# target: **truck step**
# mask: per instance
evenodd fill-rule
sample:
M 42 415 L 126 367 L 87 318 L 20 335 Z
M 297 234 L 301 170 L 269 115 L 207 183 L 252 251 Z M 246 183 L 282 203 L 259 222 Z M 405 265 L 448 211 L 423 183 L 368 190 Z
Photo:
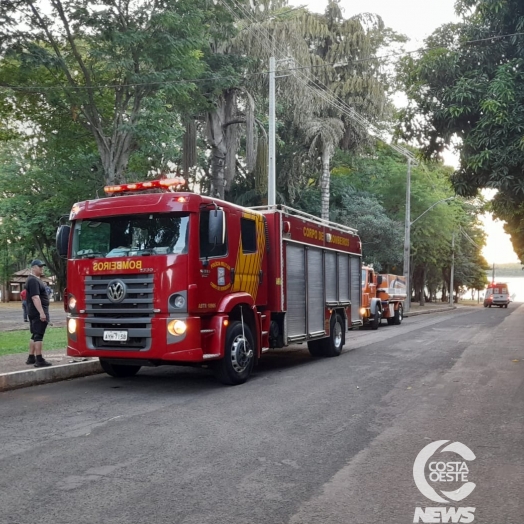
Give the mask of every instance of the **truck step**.
M 268 347 L 263 347 L 261 351 L 263 353 L 268 352 L 270 348 Z
M 220 354 L 204 354 L 203 357 L 204 360 L 218 358 L 220 357 Z

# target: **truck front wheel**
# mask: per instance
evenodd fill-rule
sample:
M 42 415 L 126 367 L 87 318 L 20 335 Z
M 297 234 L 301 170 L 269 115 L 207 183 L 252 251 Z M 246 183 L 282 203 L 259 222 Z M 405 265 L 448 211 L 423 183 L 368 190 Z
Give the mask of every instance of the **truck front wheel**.
M 394 318 L 394 324 L 396 325 L 400 325 L 403 319 L 403 307 L 400 303 L 396 311 L 395 309 Z
M 382 316 L 382 312 L 379 306 L 377 305 L 375 309 L 375 312 L 372 320 L 371 325 L 372 330 L 377 330 L 381 322 Z
M 100 364 L 103 370 L 109 375 L 116 378 L 120 378 L 129 377 L 133 376 L 137 374 L 141 367 L 142 366 L 130 365 L 120 365 L 111 363 L 104 359 L 100 358 Z
M 224 358 L 215 362 L 213 370 L 217 379 L 226 385 L 236 385 L 244 383 L 248 378 L 252 371 L 255 360 L 255 347 L 251 330 L 247 324 L 242 325 L 241 321 L 234 321 L 230 323 L 227 331 L 224 352 Z

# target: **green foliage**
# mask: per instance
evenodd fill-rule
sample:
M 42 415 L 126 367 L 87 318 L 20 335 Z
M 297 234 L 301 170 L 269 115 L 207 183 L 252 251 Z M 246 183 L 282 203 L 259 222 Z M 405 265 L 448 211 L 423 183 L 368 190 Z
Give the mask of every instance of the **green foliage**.
M 28 330 L 20 330 L 18 331 L 6 331 L 0 332 L 0 357 L 6 355 L 24 353 L 28 353 L 30 334 Z M 47 328 L 44 343 L 44 352 L 54 350 L 64 350 L 67 346 L 67 334 L 65 328 Z
M 137 3 L 127 0 L 117 3 L 107 0 L 58 0 L 50 3 L 41 0 L 32 2 L 2 2 L 0 9 L 0 38 L 4 51 L 0 58 L 0 85 L 7 89 L 0 89 L 0 115 L 9 117 L 13 123 L 4 127 L 8 131 L 23 126 L 31 128 L 35 134 L 46 138 L 55 131 L 48 121 L 74 122 L 84 129 L 97 146 L 106 183 L 123 181 L 131 154 L 141 148 L 146 156 L 154 154 L 156 159 L 170 160 L 173 152 L 169 147 L 162 148 L 161 144 L 172 143 L 170 131 L 177 119 L 172 110 L 190 107 L 195 86 L 191 80 L 203 71 L 201 48 L 204 40 L 203 3 L 186 0 L 168 0 L 161 3 Z
M 457 7 L 463 18 L 462 23 L 442 26 L 426 42 L 429 49 L 418 58 L 408 58 L 403 61 L 400 76 L 411 102 L 403 116 L 401 131 L 404 136 L 418 138 L 427 156 L 440 154 L 445 146 L 456 144 L 460 155 L 460 167 L 451 180 L 458 194 L 470 197 L 476 195 L 479 188 L 493 188 L 499 191 L 492 204 L 496 216 L 507 221 L 506 231 L 510 232 L 516 253 L 524 260 L 524 146 L 524 40 L 521 32 L 524 25 L 524 4 L 519 0 L 459 0 Z
M 457 259 L 455 265 L 457 272 L 456 287 L 467 286 L 478 280 L 486 263 L 480 254 L 486 238 L 476 217 L 482 210 L 482 201 L 464 202 L 459 199 L 451 200 L 453 196 L 450 180 L 452 169 L 439 162 L 432 162 L 413 167 L 411 171 L 411 267 L 415 288 L 422 289 L 425 285 L 435 292 L 444 287 L 449 280 L 452 249 L 452 238 L 455 231 Z M 385 239 L 381 239 L 389 256 L 393 256 L 395 248 L 399 252 L 395 255 L 396 265 L 380 254 L 378 263 L 395 271 L 400 271 L 404 233 L 407 169 L 406 161 L 386 145 L 377 144 L 375 148 L 357 156 L 338 151 L 333 160 L 333 180 L 339 177 L 356 190 L 370 193 L 381 205 L 385 214 L 393 223 L 391 236 L 396 240 L 388 245 Z M 475 247 L 458 232 L 462 229 L 466 231 L 477 246 Z M 368 238 L 363 238 L 364 260 L 368 255 Z M 459 260 L 458 255 L 462 249 L 465 255 Z M 353 218 L 358 224 L 359 217 Z
M 16 252 L 20 262 L 24 260 L 23 269 L 32 257 L 37 256 L 46 262 L 51 272 L 57 276 L 60 290 L 64 287 L 65 268 L 62 260 L 57 254 L 54 247 L 57 226 L 62 215 L 68 215 L 73 203 L 93 197 L 102 189 L 103 183 L 102 171 L 96 151 L 90 142 L 76 141 L 76 148 L 72 149 L 68 139 L 72 136 L 70 129 L 64 131 L 65 136 L 62 142 L 62 132 L 50 136 L 45 148 L 40 144 L 32 150 L 27 149 L 27 145 L 20 141 L 13 141 L 0 145 L 0 216 L 3 217 L 0 227 L 0 240 L 9 244 L 9 254 L 11 258 Z

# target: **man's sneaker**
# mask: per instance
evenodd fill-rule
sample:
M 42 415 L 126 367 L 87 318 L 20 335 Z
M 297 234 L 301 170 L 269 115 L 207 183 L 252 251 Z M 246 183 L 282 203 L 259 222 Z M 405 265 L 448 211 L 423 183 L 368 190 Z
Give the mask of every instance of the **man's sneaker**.
M 34 364 L 36 363 L 36 359 L 34 355 L 29 355 L 26 361 L 26 364 L 29 365 Z
M 44 359 L 40 360 L 36 360 L 35 364 L 34 362 L 34 367 L 38 368 L 39 367 L 44 367 L 51 366 L 52 364 Z

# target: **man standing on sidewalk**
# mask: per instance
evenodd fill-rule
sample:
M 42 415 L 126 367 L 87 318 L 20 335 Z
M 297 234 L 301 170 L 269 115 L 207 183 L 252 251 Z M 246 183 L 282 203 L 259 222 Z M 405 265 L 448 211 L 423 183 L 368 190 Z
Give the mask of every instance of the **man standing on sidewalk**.
M 28 315 L 30 323 L 31 340 L 29 346 L 29 355 L 26 364 L 34 364 L 34 367 L 41 367 L 50 366 L 51 364 L 43 358 L 42 353 L 43 338 L 49 321 L 49 297 L 46 291 L 45 286 L 41 279 L 43 272 L 44 263 L 40 260 L 36 259 L 31 262 L 31 273 L 26 282 Z

